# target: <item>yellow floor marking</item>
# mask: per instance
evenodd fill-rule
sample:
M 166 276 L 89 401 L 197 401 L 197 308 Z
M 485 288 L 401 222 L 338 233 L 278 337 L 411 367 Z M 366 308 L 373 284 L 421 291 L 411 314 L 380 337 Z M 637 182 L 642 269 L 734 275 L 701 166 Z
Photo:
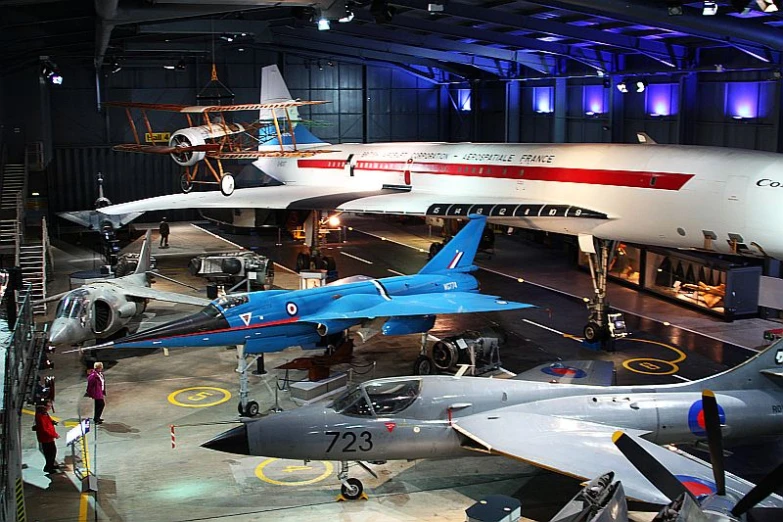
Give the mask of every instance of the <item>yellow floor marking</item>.
M 298 471 L 302 471 L 312 469 L 312 467 L 310 466 L 286 466 L 283 470 L 283 472 L 290 473 Z
M 22 412 L 22 413 L 35 416 L 35 411 L 30 410 L 28 409 L 24 409 L 23 407 Z M 54 421 L 59 422 L 60 420 L 60 418 L 55 416 L 50 415 L 50 418 Z
M 677 364 L 685 360 L 687 356 L 684 352 L 672 346 L 662 342 L 642 339 L 626 338 L 622 341 L 640 342 L 657 345 L 675 352 L 679 356 L 673 360 L 667 360 L 645 357 L 628 359 L 622 362 L 622 366 L 628 370 L 636 373 L 650 375 L 671 375 L 677 373 L 680 369 Z M 633 363 L 638 363 L 638 366 L 649 369 L 651 371 L 645 371 L 631 367 Z M 669 366 L 670 371 L 659 371 L 660 365 Z
M 323 480 L 330 476 L 334 472 L 333 464 L 328 461 L 319 461 L 324 467 L 324 472 L 320 475 L 312 479 L 300 481 L 280 481 L 266 476 L 263 469 L 268 465 L 281 459 L 275 458 L 270 458 L 265 460 L 256 468 L 255 473 L 258 478 L 263 481 L 274 485 L 287 486 L 291 486 L 295 487 L 300 486 L 310 485 Z M 291 472 L 295 470 L 290 468 L 299 468 L 302 470 L 311 469 L 311 466 L 287 466 L 283 471 Z
M 169 394 L 168 400 L 171 404 L 182 407 L 191 408 L 200 408 L 214 406 L 228 401 L 231 397 L 231 393 L 227 390 L 221 388 L 197 386 L 177 390 Z M 196 402 L 211 398 L 219 393 L 223 395 L 221 398 L 213 402 L 198 404 L 189 404 L 181 402 L 177 399 L 177 395 L 187 392 L 195 392 L 188 395 L 186 399 Z

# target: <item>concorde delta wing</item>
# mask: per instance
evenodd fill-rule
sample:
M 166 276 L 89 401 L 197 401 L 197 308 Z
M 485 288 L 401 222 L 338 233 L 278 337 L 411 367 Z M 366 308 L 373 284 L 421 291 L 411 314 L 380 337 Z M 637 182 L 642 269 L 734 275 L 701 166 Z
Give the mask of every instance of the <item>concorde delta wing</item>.
M 109 206 L 99 210 L 103 213 L 113 215 L 125 213 L 173 209 L 248 208 L 322 210 L 337 210 L 347 212 L 424 215 L 435 217 L 466 217 L 470 214 L 481 214 L 496 222 L 507 220 L 541 219 L 552 220 L 560 218 L 585 220 L 585 225 L 595 226 L 595 220 L 603 221 L 611 218 L 597 208 L 584 208 L 563 203 L 538 201 L 523 198 L 507 197 L 480 198 L 469 195 L 447 195 L 418 191 L 411 191 L 400 187 L 347 185 L 336 184 L 332 185 L 315 186 L 309 185 L 282 185 L 237 189 L 228 199 L 218 191 L 168 195 Z
M 384 317 L 403 317 L 499 311 L 529 308 L 533 305 L 503 300 L 499 297 L 465 292 L 447 292 L 443 293 L 388 297 L 360 295 L 349 295 L 336 300 L 313 315 L 300 318 L 303 322 L 320 322 L 345 319 L 358 319 Z
M 126 297 L 131 297 L 156 300 L 161 301 L 198 306 L 206 306 L 211 302 L 209 299 L 186 295 L 173 292 L 161 291 L 150 288 L 132 285 L 115 284 Z
M 513 406 L 455 419 L 453 426 L 464 438 L 464 445 L 472 449 L 510 457 L 547 469 L 585 480 L 610 471 L 615 471 L 615 480 L 621 481 L 628 497 L 658 504 L 669 504 L 669 499 L 655 488 L 623 455 L 612 442 L 612 434 L 620 428 L 590 422 L 529 413 Z M 709 464 L 684 453 L 667 449 L 640 438 L 645 433 L 637 430 L 624 430 L 656 459 L 681 480 L 713 482 L 713 475 Z M 753 488 L 753 484 L 733 475 L 726 474 L 726 490 L 741 497 Z M 772 495 L 759 505 L 765 507 L 783 506 L 783 498 Z

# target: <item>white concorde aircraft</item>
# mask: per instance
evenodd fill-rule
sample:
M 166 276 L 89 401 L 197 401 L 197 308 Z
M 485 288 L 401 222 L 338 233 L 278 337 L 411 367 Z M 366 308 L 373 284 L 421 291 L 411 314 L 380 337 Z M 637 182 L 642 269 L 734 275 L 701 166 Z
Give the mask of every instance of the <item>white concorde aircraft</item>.
M 218 191 L 168 195 L 101 208 L 107 214 L 193 208 L 252 208 L 325 210 L 451 217 L 464 217 L 471 213 L 486 214 L 491 223 L 651 245 L 783 258 L 783 154 L 715 147 L 651 144 L 560 144 L 400 143 L 346 144 L 326 146 L 334 151 L 303 158 L 261 158 L 252 163 L 259 171 L 279 181 L 278 185 L 238 189 L 227 198 Z M 262 101 L 291 98 L 276 66 L 264 67 Z M 324 149 L 324 144 L 298 124 L 294 131 L 298 147 L 315 146 Z
M 320 210 L 460 218 L 473 213 L 487 215 L 488 222 L 579 236 L 580 248 L 590 255 L 595 294 L 589 306 L 591 316 L 584 332 L 588 340 L 606 339 L 609 333 L 605 292 L 609 242 L 616 241 L 783 259 L 783 154 L 716 147 L 656 144 L 647 137 L 645 144 L 541 144 L 428 143 L 324 144 L 299 123 L 292 131 L 299 150 L 314 147 L 330 151 L 299 158 L 260 158 L 252 163 L 261 178 L 264 174 L 278 181 L 267 186 L 237 189 L 228 198 L 217 191 L 169 195 L 106 207 L 99 211 L 110 214 L 176 209 L 245 208 Z M 277 66 L 265 67 L 262 74 L 262 103 L 291 98 Z M 281 144 L 269 140 L 266 145 L 279 148 Z M 297 121 L 299 116 L 292 112 L 290 121 Z

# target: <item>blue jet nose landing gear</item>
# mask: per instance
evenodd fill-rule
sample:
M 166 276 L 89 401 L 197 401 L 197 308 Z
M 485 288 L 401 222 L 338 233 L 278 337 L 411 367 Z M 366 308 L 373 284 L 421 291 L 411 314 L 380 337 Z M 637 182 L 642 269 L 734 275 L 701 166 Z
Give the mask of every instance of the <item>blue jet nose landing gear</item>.
M 249 386 L 247 373 L 250 367 L 256 360 L 260 361 L 258 366 L 259 370 L 263 371 L 263 354 L 256 355 L 249 360 L 245 354 L 245 345 L 236 345 L 237 351 L 237 361 L 238 365 L 236 370 L 239 374 L 240 400 L 238 404 L 238 412 L 240 416 L 249 417 L 254 417 L 258 415 L 261 410 L 257 401 L 248 401 L 249 390 Z

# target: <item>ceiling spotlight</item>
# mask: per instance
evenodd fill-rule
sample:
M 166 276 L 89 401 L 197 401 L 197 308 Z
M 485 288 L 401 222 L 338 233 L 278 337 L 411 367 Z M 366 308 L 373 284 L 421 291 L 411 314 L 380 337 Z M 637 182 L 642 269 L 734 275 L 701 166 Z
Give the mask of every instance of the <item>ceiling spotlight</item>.
M 703 7 L 702 14 L 705 16 L 712 16 L 717 14 L 718 10 L 718 6 L 716 1 L 708 0 L 703 1 Z
M 48 59 L 48 57 L 41 57 L 41 76 L 52 84 L 61 85 L 63 81 L 63 78 L 60 74 L 59 69 L 55 63 Z
M 638 80 L 635 85 L 636 85 L 636 92 L 639 93 L 644 92 L 646 88 L 647 84 L 642 80 Z
M 111 74 L 115 74 L 121 71 L 122 67 L 116 59 L 112 61 L 111 68 Z
M 667 6 L 668 16 L 679 16 L 683 15 L 683 7 L 681 1 L 669 1 Z
M 168 65 L 163 65 L 163 68 L 167 70 L 175 70 L 176 68 L 176 66 L 175 65 L 167 64 Z
M 187 65 L 185 60 L 183 59 L 182 59 L 175 65 L 175 69 L 178 70 L 185 70 Z
M 616 85 L 616 87 L 620 93 L 627 93 L 628 91 L 627 85 L 624 80 L 620 82 Z
M 774 1 L 775 0 L 755 0 L 760 10 L 766 13 L 773 13 L 779 11 L 778 7 Z
M 317 27 L 319 31 L 323 31 L 330 30 L 330 21 L 327 19 L 322 17 L 318 19 L 317 23 Z

